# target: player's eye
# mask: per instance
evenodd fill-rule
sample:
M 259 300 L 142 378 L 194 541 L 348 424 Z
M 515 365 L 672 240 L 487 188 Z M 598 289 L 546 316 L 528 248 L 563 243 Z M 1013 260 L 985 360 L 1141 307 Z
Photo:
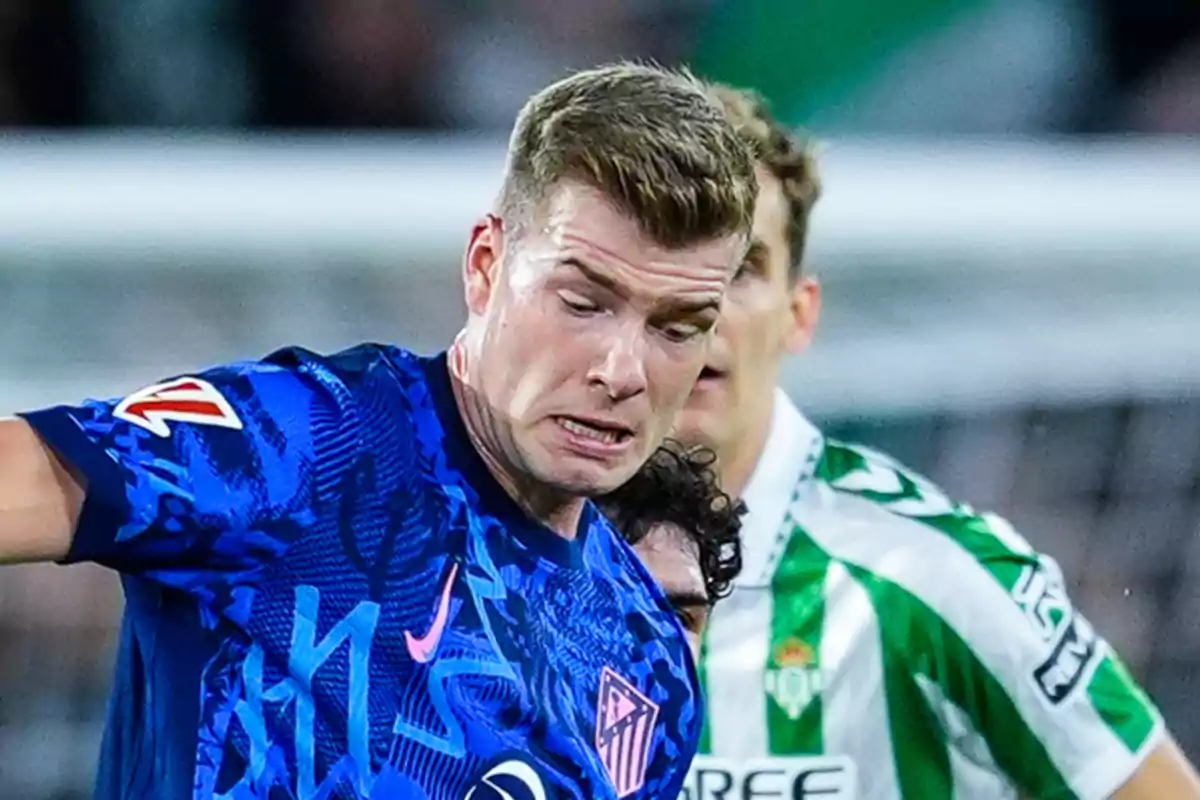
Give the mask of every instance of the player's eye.
M 675 609 L 677 617 L 685 630 L 692 632 L 698 633 L 702 631 L 704 624 L 702 616 L 697 610 L 689 606 L 677 606 Z
M 558 293 L 561 301 L 569 310 L 577 314 L 590 314 L 595 313 L 601 310 L 599 305 L 578 293 L 567 290 L 563 290 Z
M 661 324 L 660 329 L 665 338 L 674 343 L 685 343 L 702 336 L 714 327 L 715 321 L 677 321 Z
M 675 324 L 664 327 L 664 334 L 672 341 L 682 343 L 694 338 L 703 333 L 700 327 L 692 324 Z
M 764 276 L 766 271 L 764 259 L 766 257 L 761 254 L 752 254 L 742 262 L 734 276 L 733 281 L 737 283 Z

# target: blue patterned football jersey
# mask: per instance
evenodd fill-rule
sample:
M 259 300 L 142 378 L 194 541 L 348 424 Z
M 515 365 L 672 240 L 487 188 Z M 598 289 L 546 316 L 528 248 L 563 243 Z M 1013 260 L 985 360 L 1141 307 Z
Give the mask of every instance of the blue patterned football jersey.
M 164 382 L 119 401 L 47 409 L 24 416 L 86 479 L 86 500 L 68 561 L 93 561 L 120 571 L 127 600 L 97 791 L 102 800 L 400 798 L 437 799 L 674 798 L 698 744 L 701 717 L 694 667 L 681 629 L 667 601 L 631 550 L 589 503 L 575 540 L 561 537 L 529 518 L 496 482 L 469 441 L 452 393 L 445 355 L 425 359 L 395 348 L 367 344 L 326 358 L 299 349 Z

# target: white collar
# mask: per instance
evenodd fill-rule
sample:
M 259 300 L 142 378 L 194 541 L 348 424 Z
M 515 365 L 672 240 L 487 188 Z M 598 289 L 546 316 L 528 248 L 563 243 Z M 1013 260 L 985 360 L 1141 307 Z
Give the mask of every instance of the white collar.
M 784 529 L 785 517 L 800 483 L 813 475 L 823 444 L 823 438 L 819 430 L 805 418 L 782 389 L 775 388 L 772 415 L 765 447 L 742 496 L 748 507 L 742 530 L 743 552 L 743 570 L 736 584 L 742 587 L 760 587 L 769 585 L 777 563 L 790 536 L 790 528 Z

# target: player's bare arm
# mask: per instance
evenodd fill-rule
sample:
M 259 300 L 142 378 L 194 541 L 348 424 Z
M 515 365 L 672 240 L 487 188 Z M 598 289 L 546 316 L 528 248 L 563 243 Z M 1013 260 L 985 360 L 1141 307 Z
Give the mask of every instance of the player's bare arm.
M 58 560 L 66 555 L 83 502 L 84 490 L 79 479 L 35 433 L 26 421 L 15 418 L 0 419 L 0 564 L 8 564 Z
M 1168 736 L 1150 753 L 1128 782 L 1114 794 L 1113 800 L 1157 800 L 1161 798 L 1177 798 L 1181 800 L 1194 800 L 1200 797 L 1200 777 L 1173 739 Z

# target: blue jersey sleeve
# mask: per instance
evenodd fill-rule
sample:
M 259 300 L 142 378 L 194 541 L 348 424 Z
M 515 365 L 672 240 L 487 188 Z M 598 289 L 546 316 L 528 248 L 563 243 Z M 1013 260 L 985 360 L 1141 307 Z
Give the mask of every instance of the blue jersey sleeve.
M 331 375 L 285 351 L 267 360 L 226 366 L 156 384 L 117 401 L 91 401 L 77 407 L 60 406 L 21 415 L 86 480 L 86 500 L 66 562 L 93 561 L 126 573 L 142 575 L 179 588 L 256 570 L 279 555 L 313 523 L 326 486 L 353 456 L 351 395 Z

